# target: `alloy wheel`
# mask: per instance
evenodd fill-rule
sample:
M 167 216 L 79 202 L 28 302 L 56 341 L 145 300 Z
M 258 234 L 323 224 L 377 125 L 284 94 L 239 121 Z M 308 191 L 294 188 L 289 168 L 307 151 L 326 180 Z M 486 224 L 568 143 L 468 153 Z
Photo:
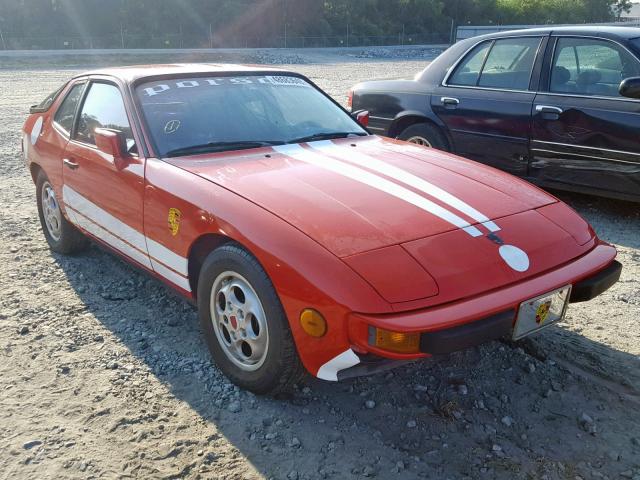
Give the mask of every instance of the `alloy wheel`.
M 421 136 L 413 136 L 407 139 L 408 142 L 428 147 L 432 147 L 432 144 L 425 138 Z
M 55 242 L 60 241 L 62 230 L 62 214 L 52 186 L 47 180 L 42 184 L 41 196 L 42 210 L 45 224 L 49 234 Z
M 226 271 L 217 276 L 212 287 L 210 299 L 211 318 L 213 323 L 213 328 L 219 343 L 226 356 L 239 368 L 246 371 L 254 371 L 260 368 L 266 359 L 269 342 L 269 333 L 263 306 L 258 296 L 253 288 L 245 278 L 236 272 Z

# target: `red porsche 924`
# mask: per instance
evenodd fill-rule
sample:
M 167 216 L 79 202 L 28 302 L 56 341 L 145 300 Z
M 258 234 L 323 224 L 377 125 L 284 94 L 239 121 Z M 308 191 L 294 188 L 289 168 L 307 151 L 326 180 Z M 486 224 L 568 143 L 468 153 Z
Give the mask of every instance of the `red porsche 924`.
M 147 271 L 197 303 L 204 336 L 216 364 L 235 384 L 258 393 L 274 393 L 289 388 L 304 370 L 324 380 L 334 381 L 383 369 L 394 363 L 454 351 L 506 336 L 517 339 L 543 329 L 564 317 L 568 303 L 592 299 L 616 282 L 621 272 L 615 248 L 599 240 L 587 222 L 554 196 L 503 172 L 436 150 L 369 134 L 364 127 L 304 76 L 282 70 L 222 65 L 168 65 L 104 69 L 76 76 L 33 109 L 23 129 L 23 152 L 37 189 L 37 204 L 45 238 L 54 252 L 73 253 L 85 247 L 89 237 Z M 366 113 L 358 116 L 366 124 Z

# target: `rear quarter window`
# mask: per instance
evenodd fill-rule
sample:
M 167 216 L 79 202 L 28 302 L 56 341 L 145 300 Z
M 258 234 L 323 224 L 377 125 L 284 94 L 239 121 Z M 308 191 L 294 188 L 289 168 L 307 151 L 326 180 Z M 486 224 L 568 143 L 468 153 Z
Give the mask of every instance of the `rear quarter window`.
M 60 105 L 54 116 L 54 122 L 68 133 L 71 131 L 77 106 L 81 98 L 83 89 L 85 84 L 81 83 L 73 86 Z
M 36 105 L 31 106 L 30 113 L 39 113 L 47 111 L 54 102 L 63 89 L 65 88 L 66 84 L 65 84 L 53 92 L 48 95 L 43 101 Z

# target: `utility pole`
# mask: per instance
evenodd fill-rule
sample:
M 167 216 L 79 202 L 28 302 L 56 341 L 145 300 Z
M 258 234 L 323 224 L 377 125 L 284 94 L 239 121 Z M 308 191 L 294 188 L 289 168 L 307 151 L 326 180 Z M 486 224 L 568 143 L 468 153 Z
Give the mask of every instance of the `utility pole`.
M 403 46 L 404 46 L 405 36 L 405 25 L 403 22 L 402 27 L 401 44 Z
M 7 49 L 4 37 L 2 33 L 2 31 L 0 28 L 0 38 L 2 42 L 3 48 L 3 50 L 5 50 Z
M 210 49 L 214 48 L 213 47 L 213 37 L 212 28 L 212 24 L 209 24 L 209 37 Z
M 284 33 L 284 48 L 287 48 L 287 4 L 286 0 L 283 0 L 283 13 Z
M 450 40 L 450 44 L 454 44 L 455 42 L 456 37 L 455 30 L 455 22 L 453 18 L 451 21 Z
M 124 27 L 122 23 L 121 23 L 120 27 L 121 39 L 121 48 L 124 49 L 125 49 L 124 31 Z
M 347 23 L 346 30 L 346 46 L 349 47 L 349 23 Z

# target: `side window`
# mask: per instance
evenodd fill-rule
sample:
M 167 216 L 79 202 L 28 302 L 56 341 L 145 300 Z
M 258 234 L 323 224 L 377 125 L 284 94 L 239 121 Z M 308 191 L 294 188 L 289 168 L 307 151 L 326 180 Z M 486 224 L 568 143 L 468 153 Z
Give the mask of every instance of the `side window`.
M 41 112 L 47 111 L 56 99 L 60 92 L 66 87 L 66 83 L 59 88 L 53 92 L 48 95 L 43 101 L 36 105 L 30 108 L 30 113 Z
M 534 62 L 541 39 L 540 37 L 522 37 L 502 39 L 478 45 L 458 66 L 448 82 L 452 85 L 487 87 L 520 90 L 528 90 Z
M 73 86 L 56 111 L 54 118 L 54 122 L 57 124 L 68 133 L 71 131 L 73 124 L 74 117 L 76 109 L 81 97 L 82 91 L 84 87 L 84 82 Z
M 457 67 L 455 71 L 448 81 L 448 84 L 452 85 L 469 86 L 474 86 L 476 85 L 489 48 L 491 46 L 491 42 L 485 42 L 475 47 Z
M 127 116 L 122 96 L 119 90 L 115 85 L 95 82 L 91 84 L 89 91 L 82 106 L 75 139 L 95 146 L 95 141 L 94 132 L 96 128 L 106 128 L 116 130 L 124 133 L 126 139 L 127 147 L 130 153 L 135 152 L 135 144 L 132 132 Z
M 557 93 L 571 93 L 583 95 L 590 95 L 619 97 L 618 89 L 621 81 L 626 78 L 634 76 L 640 76 L 640 65 L 637 59 L 622 47 L 612 42 L 604 40 L 581 38 L 559 38 L 556 45 L 550 80 L 550 91 Z
M 497 40 L 489 53 L 479 79 L 478 86 L 520 90 L 528 90 L 532 72 L 541 37 L 522 37 Z

